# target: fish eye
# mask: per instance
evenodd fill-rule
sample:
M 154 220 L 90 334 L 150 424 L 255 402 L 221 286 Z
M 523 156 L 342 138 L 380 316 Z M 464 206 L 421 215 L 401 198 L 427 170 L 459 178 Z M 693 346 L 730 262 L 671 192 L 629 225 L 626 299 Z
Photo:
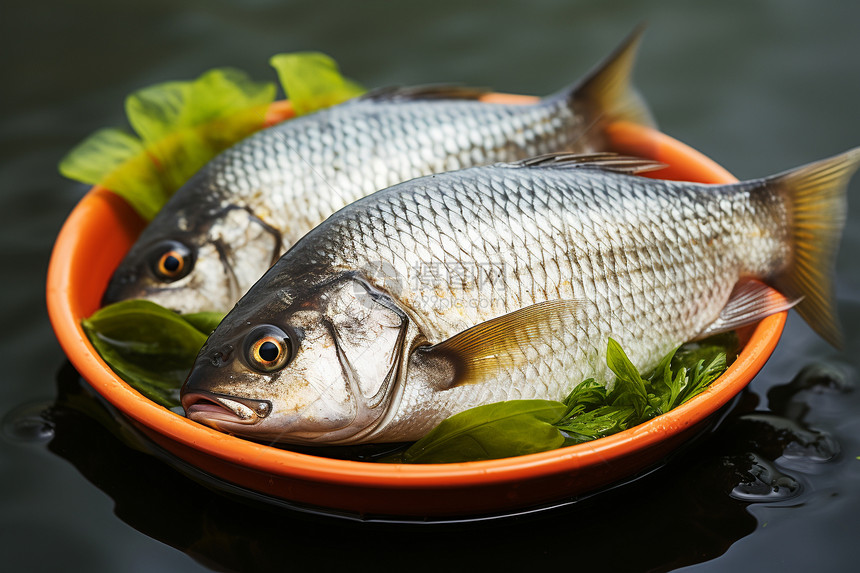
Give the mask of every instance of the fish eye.
M 159 278 L 165 281 L 170 282 L 177 280 L 187 275 L 190 271 L 193 265 L 193 258 L 190 249 L 182 243 L 175 241 L 167 241 L 159 244 L 157 248 L 153 249 L 153 257 L 151 263 L 153 273 Z
M 246 347 L 245 356 L 248 363 L 252 368 L 262 372 L 271 372 L 284 367 L 290 360 L 292 351 L 290 338 L 284 331 L 277 327 L 270 325 L 265 325 L 255 328 L 246 338 Z

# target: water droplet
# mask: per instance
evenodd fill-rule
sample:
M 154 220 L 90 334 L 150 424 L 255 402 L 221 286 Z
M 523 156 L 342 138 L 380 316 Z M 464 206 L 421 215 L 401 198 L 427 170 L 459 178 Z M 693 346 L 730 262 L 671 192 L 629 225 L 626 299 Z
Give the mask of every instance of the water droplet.
M 48 414 L 53 403 L 44 401 L 26 403 L 15 407 L 3 417 L 2 426 L 3 435 L 8 441 L 23 443 L 46 443 L 54 437 L 54 424 L 49 418 Z
M 855 374 L 850 367 L 844 365 L 822 362 L 809 364 L 799 372 L 792 381 L 787 384 L 772 387 L 767 393 L 769 409 L 776 413 L 799 421 L 803 419 L 808 412 L 809 406 L 801 399 L 796 396 L 805 391 L 818 394 L 831 393 L 847 393 L 852 391 L 855 385 L 853 381 Z
M 797 390 L 810 390 L 821 392 L 847 393 L 854 389 L 853 375 L 850 367 L 845 365 L 821 362 L 811 364 L 803 368 L 792 381 L 790 385 L 795 386 Z
M 743 416 L 740 420 L 756 429 L 756 434 L 761 438 L 759 447 L 765 455 L 782 463 L 788 460 L 793 469 L 810 472 L 815 470 L 810 466 L 831 461 L 840 453 L 841 447 L 831 434 L 822 430 L 807 427 L 785 418 L 768 414 L 758 413 Z
M 738 480 L 730 493 L 731 497 L 743 501 L 754 503 L 781 501 L 797 496 L 802 490 L 801 484 L 793 477 L 778 470 L 773 463 L 754 454 L 750 453 L 745 456 L 737 456 L 724 459 L 724 463 L 732 467 Z
M 786 445 L 783 455 L 785 458 L 793 460 L 801 460 L 813 463 L 822 463 L 830 461 L 836 457 L 841 451 L 839 444 L 829 433 L 823 431 L 812 429 L 796 434 L 796 439 L 790 443 Z

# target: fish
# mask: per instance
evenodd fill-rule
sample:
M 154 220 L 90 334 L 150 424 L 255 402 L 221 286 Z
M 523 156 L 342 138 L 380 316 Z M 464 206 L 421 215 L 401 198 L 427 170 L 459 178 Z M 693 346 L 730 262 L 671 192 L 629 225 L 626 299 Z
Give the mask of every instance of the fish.
M 710 185 L 645 178 L 640 174 L 661 166 L 651 161 L 605 154 L 544 156 L 511 164 L 484 166 L 415 179 L 378 192 L 346 206 L 302 238 L 248 292 L 208 338 L 182 388 L 181 401 L 188 418 L 234 435 L 293 444 L 348 444 L 414 441 L 452 414 L 480 405 L 514 399 L 561 399 L 585 379 L 610 380 L 606 359 L 608 338 L 618 341 L 641 372 L 655 367 L 662 357 L 684 342 L 735 329 L 792 307 L 826 340 L 839 345 L 840 337 L 832 293 L 834 258 L 845 219 L 847 183 L 860 164 L 859 149 L 770 177 L 725 185 Z
M 105 304 L 130 299 L 146 299 L 181 313 L 229 310 L 246 290 L 302 236 L 340 208 L 375 191 L 420 176 L 478 165 L 516 160 L 552 151 L 585 152 L 608 149 L 607 126 L 615 120 L 654 125 L 650 112 L 631 84 L 632 68 L 642 32 L 639 27 L 599 66 L 569 87 L 529 105 L 482 102 L 483 90 L 448 86 L 384 88 L 333 107 L 259 131 L 215 157 L 178 190 L 138 238 L 113 275 L 101 300 Z

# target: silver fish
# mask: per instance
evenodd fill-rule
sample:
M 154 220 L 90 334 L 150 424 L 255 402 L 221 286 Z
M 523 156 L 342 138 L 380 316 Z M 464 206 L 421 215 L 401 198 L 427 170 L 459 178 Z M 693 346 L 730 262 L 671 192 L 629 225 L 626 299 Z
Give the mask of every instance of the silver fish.
M 181 401 L 189 418 L 230 433 L 281 442 L 346 444 L 416 440 L 449 415 L 477 405 L 512 399 L 562 399 L 584 379 L 608 380 L 605 353 L 608 337 L 615 338 L 644 372 L 682 342 L 744 325 L 793 306 L 828 341 L 839 342 L 829 283 L 834 254 L 844 221 L 845 185 L 860 163 L 860 147 L 839 156 L 764 179 L 728 185 L 706 185 L 649 179 L 632 175 L 655 164 L 612 154 L 544 157 L 515 164 L 480 167 L 413 180 L 376 193 L 342 209 L 304 237 L 245 295 L 209 338 L 183 388 Z
M 381 90 L 334 107 L 263 130 L 223 152 L 185 184 L 147 227 L 114 274 L 102 302 L 108 303 L 131 298 L 145 298 L 180 312 L 226 311 L 292 244 L 336 210 L 375 191 L 415 177 L 477 165 L 516 160 L 552 151 L 584 152 L 607 149 L 604 127 L 611 121 L 624 120 L 650 124 L 649 112 L 633 91 L 629 79 L 641 32 L 637 30 L 602 64 L 575 85 L 532 105 L 480 103 L 481 90 L 441 87 Z

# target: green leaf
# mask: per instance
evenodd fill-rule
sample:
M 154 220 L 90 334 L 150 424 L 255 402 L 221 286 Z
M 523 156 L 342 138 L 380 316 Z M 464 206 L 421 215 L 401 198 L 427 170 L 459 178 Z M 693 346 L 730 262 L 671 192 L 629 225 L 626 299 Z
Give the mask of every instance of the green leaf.
M 242 72 L 230 69 L 215 69 L 205 73 L 193 81 L 163 83 L 137 91 L 126 98 L 126 112 L 130 123 L 140 137 L 115 129 L 100 130 L 74 149 L 59 162 L 62 175 L 90 184 L 100 184 L 122 196 L 147 220 L 151 220 L 173 193 L 190 177 L 218 153 L 263 127 L 266 110 L 274 99 L 276 90 L 274 84 L 253 82 Z
M 267 107 L 275 98 L 275 86 L 269 82 L 253 82 L 243 71 L 227 68 L 208 70 L 194 81 L 168 82 L 141 89 L 127 97 L 125 106 L 129 122 L 147 146 L 155 144 L 172 137 L 179 131 L 190 128 L 213 132 L 206 134 L 205 142 L 215 147 L 228 145 L 262 126 Z
M 739 341 L 736 332 L 728 332 L 715 335 L 702 340 L 687 343 L 681 346 L 674 354 L 672 358 L 672 369 L 676 371 L 682 367 L 689 369 L 702 360 L 709 362 L 721 352 L 725 354 L 729 363 L 733 362 L 737 356 L 739 348 Z
M 199 331 L 208 335 L 217 327 L 224 317 L 223 313 L 208 311 L 195 313 L 180 315 L 183 319 Z
M 679 405 L 689 400 L 702 392 L 715 380 L 724 372 L 727 367 L 726 357 L 725 353 L 721 352 L 705 365 L 704 360 L 700 360 L 691 371 L 690 380 L 685 389 L 679 394 L 677 404 Z
M 96 349 L 108 365 L 122 378 L 145 396 L 166 407 L 179 406 L 178 393 L 209 333 L 219 319 L 215 313 L 201 313 L 184 317 L 149 301 L 133 300 L 120 302 L 104 307 L 82 322 L 84 330 Z
M 158 170 L 145 149 L 141 140 L 126 132 L 118 129 L 107 128 L 96 132 L 74 148 L 61 160 L 59 167 L 60 173 L 68 178 L 95 185 L 101 184 L 119 194 L 139 213 L 146 218 L 151 219 L 163 205 L 168 196 L 164 190 Z
M 678 349 L 666 355 L 648 378 L 648 382 L 650 382 L 650 389 L 653 393 L 652 407 L 656 410 L 658 414 L 666 412 L 671 409 L 672 397 L 676 390 L 675 385 L 676 381 L 671 367 L 673 358 Z
M 283 88 L 297 115 L 302 115 L 337 104 L 362 94 L 367 90 L 342 76 L 335 61 L 325 54 L 317 52 L 300 52 L 296 53 L 274 55 L 270 60 L 270 65 L 275 68 Z
M 170 135 L 178 128 L 183 128 L 188 125 L 187 118 L 189 112 L 185 110 L 192 89 L 191 82 L 182 82 L 177 81 L 158 84 L 141 89 L 128 96 L 125 101 L 125 110 L 129 123 L 145 144 L 153 144 Z
M 444 463 L 492 459 L 515 456 L 555 449 L 564 444 L 564 436 L 552 425 L 568 408 L 562 403 L 544 400 L 516 400 L 479 406 L 448 418 L 403 453 L 403 461 L 410 463 Z
M 60 162 L 59 169 L 64 176 L 90 184 L 100 184 L 122 196 L 145 220 L 151 220 L 176 190 L 216 155 L 264 126 L 265 115 L 276 94 L 275 84 L 268 82 L 253 82 L 243 71 L 227 68 L 209 70 L 195 80 L 166 82 L 139 90 L 126 98 L 125 107 L 128 120 L 138 137 L 116 128 L 98 131 L 76 147 Z M 341 76 L 334 61 L 324 54 L 310 52 L 274 56 L 272 61 L 298 115 L 339 103 L 364 92 L 363 88 Z
M 605 404 L 607 397 L 607 392 L 604 385 L 592 379 L 587 379 L 574 388 L 569 395 L 565 398 L 564 403 L 568 409 L 561 418 L 570 418 L 591 410 Z
M 631 362 L 619 344 L 614 339 L 609 338 L 607 346 L 607 365 L 616 375 L 615 385 L 609 396 L 609 403 L 621 407 L 631 407 L 634 411 L 637 418 L 643 418 L 648 404 L 648 398 L 645 383 L 637 368 Z
M 703 391 L 724 372 L 728 365 L 736 359 L 739 346 L 739 341 L 735 332 L 729 332 L 716 335 L 700 341 L 688 343 L 680 347 L 672 358 L 672 370 L 678 373 L 676 377 L 681 376 L 680 380 L 674 382 L 675 387 L 669 399 L 669 408 L 673 408 L 689 400 Z
M 607 436 L 630 428 L 636 412 L 633 408 L 619 408 L 615 406 L 604 405 L 595 409 L 565 419 L 553 425 L 565 433 L 565 445 L 580 443 Z
M 663 403 L 663 411 L 668 411 L 679 404 L 680 397 L 688 386 L 689 380 L 688 370 L 682 366 L 676 373 L 673 378 L 670 378 L 669 390 L 668 395 L 664 394 Z
M 253 82 L 241 71 L 229 69 L 213 69 L 191 82 L 169 82 L 142 89 L 126 99 L 126 112 L 130 123 L 139 135 L 160 176 L 162 194 L 167 198 L 217 154 L 263 127 L 267 107 L 275 98 L 274 84 Z
M 402 454 L 397 454 L 386 460 L 413 463 L 436 463 L 479 460 L 526 454 L 584 442 L 618 433 L 666 412 L 705 390 L 727 368 L 726 355 L 736 356 L 737 337 L 720 335 L 711 339 L 686 345 L 666 355 L 648 377 L 643 377 L 617 342 L 610 338 L 607 348 L 607 363 L 616 376 L 614 388 L 608 393 L 605 385 L 590 378 L 574 388 L 562 403 L 537 400 L 510 401 L 476 407 L 449 418 Z
M 66 177 L 94 185 L 99 183 L 106 174 L 116 169 L 130 159 L 144 152 L 144 148 L 142 142 L 130 133 L 118 129 L 106 128 L 96 132 L 72 149 L 59 163 L 59 171 Z

